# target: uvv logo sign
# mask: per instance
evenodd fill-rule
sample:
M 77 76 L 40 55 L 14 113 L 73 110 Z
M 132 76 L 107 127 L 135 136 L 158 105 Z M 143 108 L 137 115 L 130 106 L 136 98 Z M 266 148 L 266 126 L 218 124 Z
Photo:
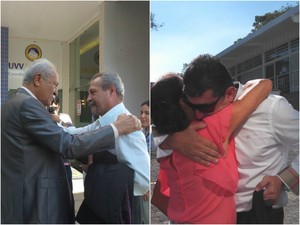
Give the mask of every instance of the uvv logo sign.
M 8 67 L 9 65 L 8 74 L 11 77 L 23 77 L 24 75 L 24 70 L 25 68 L 24 63 L 9 62 Z
M 18 71 L 18 69 L 22 70 L 24 66 L 24 63 L 9 63 L 9 69 L 17 69 Z

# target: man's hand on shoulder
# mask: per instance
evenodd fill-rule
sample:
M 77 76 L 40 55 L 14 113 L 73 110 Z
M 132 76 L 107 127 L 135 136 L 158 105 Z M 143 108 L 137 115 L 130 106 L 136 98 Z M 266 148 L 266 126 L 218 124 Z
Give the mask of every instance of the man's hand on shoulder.
M 220 152 L 215 144 L 209 140 L 201 136 L 196 131 L 203 128 L 207 125 L 203 122 L 192 123 L 188 128 L 180 132 L 177 132 L 169 136 L 163 141 L 159 147 L 166 150 L 168 149 L 172 149 L 177 151 L 189 158 L 203 165 L 208 166 L 212 163 L 217 163 L 219 158 L 221 157 Z
M 143 129 L 141 127 L 141 123 L 139 119 L 135 116 L 133 115 L 129 115 L 121 114 L 120 116 L 119 114 L 117 121 L 116 121 L 113 123 L 117 130 L 118 130 L 120 136 L 121 135 L 126 134 L 136 131 Z

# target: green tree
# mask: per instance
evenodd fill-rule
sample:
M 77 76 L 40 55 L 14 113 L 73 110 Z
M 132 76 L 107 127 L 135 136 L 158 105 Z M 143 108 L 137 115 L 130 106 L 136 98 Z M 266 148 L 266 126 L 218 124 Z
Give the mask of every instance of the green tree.
M 184 63 L 183 65 L 182 74 L 184 74 L 184 73 L 188 67 L 190 65 L 188 63 Z
M 187 63 L 183 63 L 183 67 L 181 71 L 181 73 L 176 73 L 180 76 L 184 76 L 183 75 L 188 67 L 190 65 Z
M 255 21 L 252 26 L 255 27 L 250 31 L 253 32 L 259 29 L 263 26 L 267 24 L 268 23 L 286 12 L 291 9 L 296 7 L 288 4 L 286 6 L 282 6 L 280 10 L 275 10 L 274 12 L 270 12 L 265 14 L 261 16 L 255 16 Z M 299 5 L 299 2 L 296 2 L 297 6 Z
M 154 31 L 152 30 L 158 31 L 158 29 L 164 26 L 164 23 L 160 24 L 158 24 L 155 20 L 155 13 L 154 15 L 151 11 L 150 16 L 150 27 L 152 31 Z

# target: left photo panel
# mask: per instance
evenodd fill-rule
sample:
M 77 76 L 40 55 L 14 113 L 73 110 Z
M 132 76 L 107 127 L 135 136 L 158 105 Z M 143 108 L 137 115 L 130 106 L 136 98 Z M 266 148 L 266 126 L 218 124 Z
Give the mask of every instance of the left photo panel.
M 121 223 L 150 224 L 150 156 L 151 152 L 150 125 L 149 32 L 150 9 L 148 1 L 3 1 L 1 5 L 1 223 L 70 223 L 117 224 Z

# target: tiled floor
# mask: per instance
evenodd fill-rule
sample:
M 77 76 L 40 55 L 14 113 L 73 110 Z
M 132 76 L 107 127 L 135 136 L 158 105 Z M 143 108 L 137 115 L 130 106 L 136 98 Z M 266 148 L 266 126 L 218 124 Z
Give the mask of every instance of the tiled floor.
M 84 186 L 83 185 L 83 175 L 79 172 L 76 170 L 72 168 L 73 187 L 73 192 L 75 204 L 75 211 L 76 215 L 81 204 L 83 199 Z

